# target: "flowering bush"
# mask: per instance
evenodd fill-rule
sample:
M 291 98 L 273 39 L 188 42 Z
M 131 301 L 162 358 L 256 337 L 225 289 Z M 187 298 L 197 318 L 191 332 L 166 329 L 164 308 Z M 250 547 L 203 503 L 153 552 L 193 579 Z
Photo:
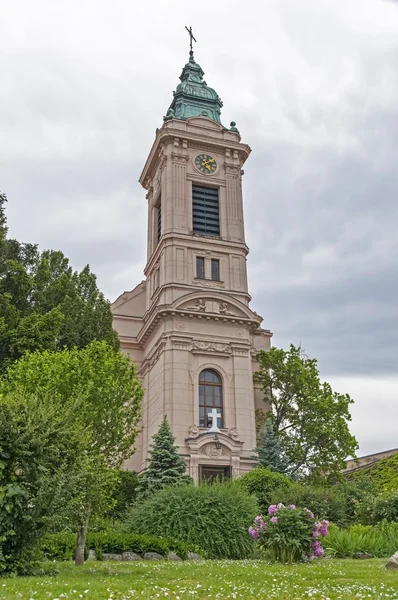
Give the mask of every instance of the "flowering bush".
M 267 516 L 256 516 L 254 523 L 249 529 L 249 534 L 256 539 L 265 552 L 270 556 L 272 560 L 283 562 L 291 562 L 301 560 L 305 558 L 319 557 L 324 554 L 320 538 L 326 537 L 328 530 L 329 521 L 318 522 L 312 512 L 306 508 L 297 508 L 292 504 L 287 507 L 282 504 L 269 506 Z

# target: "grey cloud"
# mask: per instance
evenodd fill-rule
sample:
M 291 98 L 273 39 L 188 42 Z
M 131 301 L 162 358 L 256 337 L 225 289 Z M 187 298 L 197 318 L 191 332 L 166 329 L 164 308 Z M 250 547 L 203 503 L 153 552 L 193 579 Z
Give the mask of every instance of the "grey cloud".
M 398 140 L 398 77 L 398 7 L 392 3 L 356 0 L 340 5 L 332 0 L 270 0 L 266 3 L 222 0 L 212 7 L 212 20 L 190 5 L 152 0 L 144 4 L 89 0 L 71 12 L 65 3 L 15 1 L 7 5 L 0 28 L 0 68 L 3 74 L 0 96 L 0 188 L 9 195 L 8 215 L 11 235 L 49 247 L 62 249 L 77 269 L 89 263 L 106 295 L 112 299 L 142 280 L 146 254 L 146 194 L 137 181 L 188 54 L 184 25 L 193 24 L 197 37 L 196 58 L 206 72 L 206 81 L 219 92 L 224 102 L 223 122 L 237 121 L 243 139 L 254 150 L 245 167 L 244 190 L 247 241 L 251 249 L 248 265 L 253 307 L 264 316 L 264 326 L 273 330 L 276 345 L 302 344 L 309 355 L 318 357 L 322 373 L 361 396 L 372 386 L 387 398 L 384 409 L 388 423 L 394 396 L 389 376 L 397 372 L 395 347 L 398 333 L 397 284 L 398 262 L 396 225 L 398 221 L 396 151 Z M 367 415 L 373 399 L 357 399 L 354 427 L 367 450 L 384 447 L 383 424 L 369 436 Z M 363 382 L 365 373 L 372 383 Z

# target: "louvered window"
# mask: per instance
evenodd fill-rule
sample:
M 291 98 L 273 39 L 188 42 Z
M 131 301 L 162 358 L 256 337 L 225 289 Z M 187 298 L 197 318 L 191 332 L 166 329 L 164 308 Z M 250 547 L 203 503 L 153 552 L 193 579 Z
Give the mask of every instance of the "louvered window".
M 200 234 L 218 236 L 220 235 L 219 210 L 219 196 L 218 189 L 197 186 L 193 186 L 192 191 L 193 189 L 193 231 Z

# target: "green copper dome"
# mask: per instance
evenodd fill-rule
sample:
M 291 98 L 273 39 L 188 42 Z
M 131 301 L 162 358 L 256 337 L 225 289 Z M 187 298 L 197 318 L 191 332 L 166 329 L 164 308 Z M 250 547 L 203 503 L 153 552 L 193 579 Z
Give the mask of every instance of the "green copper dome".
M 184 67 L 180 78 L 181 82 L 173 93 L 174 97 L 165 117 L 164 120 L 178 119 L 185 120 L 191 117 L 198 116 L 205 116 L 211 119 L 217 123 L 221 124 L 220 118 L 222 102 L 215 90 L 209 87 L 203 79 L 204 73 L 200 65 L 195 62 L 192 50 L 191 50 L 189 61 Z

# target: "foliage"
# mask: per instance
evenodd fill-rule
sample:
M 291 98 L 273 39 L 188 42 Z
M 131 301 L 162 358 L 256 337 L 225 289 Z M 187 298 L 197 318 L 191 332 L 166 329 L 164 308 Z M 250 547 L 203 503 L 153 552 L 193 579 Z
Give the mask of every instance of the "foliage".
M 267 418 L 260 435 L 260 442 L 254 451 L 257 453 L 259 465 L 272 471 L 282 473 L 287 473 L 289 469 L 288 462 L 280 446 L 279 439 L 274 429 L 272 418 Z
M 310 598 L 336 600 L 355 600 L 359 598 L 396 599 L 398 589 L 397 572 L 385 570 L 385 558 L 362 561 L 346 559 L 340 560 L 314 561 L 310 564 L 295 563 L 287 565 L 267 563 L 256 561 L 228 561 L 222 560 L 190 562 L 159 561 L 155 563 L 130 562 L 91 562 L 77 569 L 70 561 L 55 564 L 60 573 L 55 577 L 4 578 L 0 587 L 0 600 L 22 599 L 44 600 L 69 597 L 99 600 L 137 598 L 144 600 L 159 598 L 192 598 L 196 600 L 234 598 L 257 600 L 306 600 Z
M 128 508 L 134 504 L 137 496 L 139 481 L 138 474 L 134 471 L 129 471 L 122 469 L 118 469 L 116 473 L 116 479 L 112 495 L 113 506 L 109 514 L 112 517 L 118 519 L 122 517 Z
M 235 485 L 244 489 L 250 494 L 255 496 L 260 510 L 265 512 L 270 504 L 276 504 L 284 500 L 288 496 L 293 484 L 292 480 L 287 475 L 271 471 L 263 467 L 257 467 L 236 480 Z
M 10 367 L 6 375 L 0 383 L 0 391 L 7 393 L 17 390 L 28 393 L 53 395 L 61 410 L 64 405 L 79 398 L 79 417 L 91 431 L 93 442 L 92 451 L 99 452 L 105 456 L 110 466 L 118 466 L 131 455 L 131 448 L 137 436 L 137 427 L 140 417 L 141 402 L 143 391 L 134 365 L 126 355 L 119 351 L 115 351 L 104 342 L 93 342 L 83 349 L 75 348 L 58 352 L 45 351 L 28 354 Z
M 386 497 L 378 497 L 375 502 L 373 507 L 372 516 L 372 520 L 377 523 L 384 520 L 388 522 L 394 522 L 398 523 L 398 494 L 394 493 Z
M 21 472 L 29 489 L 29 503 L 33 504 L 38 515 L 30 522 L 30 530 L 35 531 L 36 536 L 47 528 L 72 527 L 81 535 L 80 549 L 84 547 L 84 538 L 90 516 L 112 509 L 112 491 L 117 473 L 111 467 L 117 466 L 131 454 L 131 447 L 137 435 L 137 424 L 140 417 L 140 404 L 143 391 L 134 367 L 125 355 L 112 349 L 104 342 L 93 342 L 83 349 L 78 349 L 28 354 L 11 366 L 0 384 L 0 391 L 6 406 L 12 407 L 12 398 L 34 398 L 35 405 L 32 411 L 23 404 L 15 407 L 14 412 L 18 417 L 10 439 L 10 457 L 16 462 L 19 439 L 26 442 L 28 450 L 22 449 L 28 457 L 33 456 L 34 472 L 26 457 L 21 469 L 18 462 L 4 477 L 5 484 L 13 483 L 13 473 Z M 43 444 L 35 451 L 35 427 L 44 423 L 47 416 L 53 418 L 48 427 L 48 434 L 42 433 Z M 66 427 L 67 435 L 58 435 L 58 430 L 62 431 L 62 427 Z M 53 452 L 49 468 L 48 448 Z M 32 503 L 32 488 L 37 490 Z M 26 432 L 26 423 L 31 424 L 31 428 Z M 41 512 L 47 516 L 45 522 Z M 52 513 L 47 512 L 50 504 Z
M 105 340 L 114 350 L 119 347 L 117 335 L 112 326 L 112 316 L 110 304 L 98 289 L 95 276 L 87 266 L 80 272 L 74 271 L 61 251 L 46 250 L 41 253 L 36 245 L 21 243 L 7 237 L 5 210 L 6 196 L 0 193 L 0 372 L 4 372 L 10 363 L 22 356 L 25 351 L 38 351 L 77 347 L 82 348 L 94 340 Z
M 354 481 L 358 483 L 369 480 L 373 483 L 380 493 L 387 494 L 398 492 L 398 453 L 383 459 L 368 468 L 358 471 L 353 477 Z
M 264 394 L 264 400 L 272 412 L 275 430 L 280 440 L 281 446 L 287 457 L 293 473 L 302 474 L 311 474 L 312 478 L 337 475 L 345 465 L 346 456 L 355 454 L 357 443 L 348 428 L 348 423 L 351 419 L 348 406 L 353 402 L 349 396 L 335 393 L 327 382 L 321 383 L 316 360 L 305 357 L 300 349 L 291 345 L 288 351 L 272 347 L 269 352 L 261 351 L 258 355 L 259 370 L 254 375 L 255 382 L 261 384 Z
M 89 549 L 95 550 L 97 559 L 102 560 L 103 553 L 113 553 L 134 552 L 138 554 L 143 554 L 147 552 L 156 552 L 164 557 L 170 552 L 174 552 L 184 559 L 189 551 L 204 555 L 206 554 L 194 544 L 189 544 L 173 539 L 131 533 L 111 532 L 89 532 L 86 541 L 86 555 Z M 76 536 L 71 533 L 65 532 L 45 535 L 40 543 L 40 549 L 48 560 L 69 560 L 74 557 L 76 550 Z
M 34 566 L 35 543 L 47 526 L 49 519 L 53 520 L 60 493 L 64 502 L 70 501 L 70 486 L 63 485 L 72 469 L 77 469 L 78 460 L 87 442 L 87 435 L 83 427 L 76 419 L 76 407 L 72 404 L 66 405 L 61 412 L 55 401 L 55 396 L 37 396 L 19 392 L 14 392 L 6 395 L 0 393 L 0 571 L 10 571 L 25 572 L 28 565 Z
M 398 523 L 384 523 L 374 526 L 355 525 L 346 529 L 335 526 L 331 526 L 325 542 L 328 552 L 339 558 L 352 558 L 356 553 L 365 552 L 377 557 L 387 557 L 392 555 L 396 550 L 398 546 Z
M 312 556 L 319 557 L 325 553 L 319 540 L 327 535 L 329 522 L 325 520 L 321 523 L 316 521 L 313 513 L 307 508 L 298 508 L 293 504 L 286 507 L 281 503 L 269 506 L 267 514 L 263 516 L 257 516 L 253 525 L 249 529 L 249 534 L 256 539 L 265 553 L 271 560 L 281 562 L 291 562 L 300 561 Z
M 126 519 L 126 528 L 130 531 L 176 538 L 187 543 L 197 544 L 206 551 L 210 558 L 223 557 L 233 559 L 247 558 L 252 554 L 253 544 L 247 535 L 247 530 L 257 511 L 255 500 L 243 490 L 229 482 L 209 484 L 196 485 L 173 486 L 160 491 L 132 508 Z
M 158 431 L 153 437 L 153 441 L 150 446 L 149 455 L 149 466 L 140 478 L 139 483 L 138 493 L 140 497 L 145 497 L 170 485 L 183 484 L 188 484 L 192 482 L 191 478 L 186 472 L 186 462 L 178 453 L 177 448 L 174 444 L 175 438 L 172 433 L 166 415 L 165 415 L 159 427 Z

